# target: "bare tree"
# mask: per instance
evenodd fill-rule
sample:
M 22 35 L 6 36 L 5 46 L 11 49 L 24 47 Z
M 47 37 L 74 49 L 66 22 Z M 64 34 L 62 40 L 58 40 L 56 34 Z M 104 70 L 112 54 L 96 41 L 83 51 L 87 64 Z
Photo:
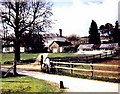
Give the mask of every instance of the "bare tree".
M 15 56 L 14 61 L 14 70 L 13 72 L 15 76 L 16 72 L 16 62 L 19 62 L 20 60 L 20 41 L 22 33 L 28 31 L 32 33 L 33 31 L 35 32 L 39 32 L 46 31 L 46 28 L 48 28 L 52 25 L 49 24 L 51 24 L 51 20 L 49 19 L 52 14 L 51 10 L 52 6 L 53 5 L 49 2 L 45 2 L 45 0 L 38 0 L 34 1 L 30 0 L 26 0 L 26 3 L 25 0 L 4 0 L 4 2 L 1 2 L 0 5 L 1 6 L 4 8 L 0 10 L 0 16 L 2 21 L 2 25 L 3 23 L 5 27 L 4 26 L 5 31 L 10 32 L 14 32 L 15 36 L 14 47 L 15 51 L 14 49 Z
M 71 35 L 67 37 L 68 41 L 79 41 L 80 40 L 80 36 L 78 36 L 74 34 Z

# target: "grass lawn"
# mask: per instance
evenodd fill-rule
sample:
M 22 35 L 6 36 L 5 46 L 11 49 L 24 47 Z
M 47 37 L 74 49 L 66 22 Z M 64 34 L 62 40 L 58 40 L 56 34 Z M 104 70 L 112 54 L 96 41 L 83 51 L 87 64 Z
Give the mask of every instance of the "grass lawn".
M 0 54 L 0 56 L 2 56 L 1 64 L 4 64 L 4 62 L 10 61 L 10 62 L 14 60 L 14 53 L 3 53 L 5 54 Z M 32 53 L 21 53 L 21 60 L 32 59 L 36 59 L 39 53 L 34 53 L 36 54 Z
M 51 58 L 60 57 L 71 57 L 78 56 L 78 54 L 72 53 L 49 53 L 49 56 L 47 56 Z
M 14 53 L 3 53 L 5 54 L 0 54 L 1 58 L 2 56 L 1 64 L 4 64 L 4 62 L 8 62 L 8 61 L 12 62 L 14 59 Z M 77 56 L 77 54 L 71 53 L 49 53 L 49 56 L 47 56 L 51 58 L 54 57 L 70 57 Z M 21 60 L 34 59 L 36 59 L 39 54 L 40 53 L 21 53 Z
M 8 94 L 12 92 L 13 93 L 20 93 L 24 92 L 22 93 L 29 92 L 37 92 L 35 93 L 40 92 L 63 92 L 63 90 L 61 89 L 59 89 L 59 85 L 55 83 L 52 83 L 47 81 L 41 80 L 27 76 L 18 76 L 16 77 L 10 77 L 4 78 L 0 78 L 0 84 L 2 85 L 1 90 L 2 90 L 2 94 Z

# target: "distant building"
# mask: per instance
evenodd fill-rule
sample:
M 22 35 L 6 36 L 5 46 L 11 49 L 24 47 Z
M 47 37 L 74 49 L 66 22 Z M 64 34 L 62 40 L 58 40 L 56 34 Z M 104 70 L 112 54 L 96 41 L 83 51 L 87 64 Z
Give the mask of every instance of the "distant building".
M 54 41 L 58 41 L 65 42 L 66 40 L 66 38 L 57 36 L 56 36 L 52 38 L 46 38 L 45 40 L 45 44 L 44 42 L 45 46 L 45 47 L 49 47 L 50 44 Z
M 55 41 L 64 42 L 68 40 L 62 35 L 62 29 L 59 29 L 59 34 L 55 33 L 53 33 L 43 34 L 43 37 L 45 42 L 44 43 L 46 48 L 48 48 L 48 53 L 50 49 L 49 50 L 49 46 Z
M 13 53 L 14 51 L 14 46 L 12 45 L 4 45 L 2 48 L 2 52 L 5 53 Z M 25 52 L 25 47 L 20 47 L 20 52 Z
M 110 43 L 106 44 L 83 44 L 79 45 L 78 50 L 78 52 L 76 53 L 83 54 L 98 54 L 108 51 L 114 51 L 119 49 L 118 43 Z
M 109 36 L 100 36 L 101 43 L 109 43 L 110 39 L 109 40 Z
M 2 52 L 5 53 L 13 53 L 14 51 L 14 46 L 13 42 L 11 42 L 8 44 L 5 43 L 5 39 L 4 42 L 3 41 L 1 47 L 2 45 L 1 49 L 2 47 Z M 20 47 L 20 52 L 25 52 L 25 47 L 21 46 Z
M 72 42 L 62 41 L 54 41 L 50 44 L 49 48 L 50 52 L 57 53 L 61 52 L 65 52 L 64 48 L 67 46 L 73 45 L 70 43 Z
M 80 44 L 85 44 L 89 43 L 89 38 L 87 37 L 81 37 L 80 42 Z

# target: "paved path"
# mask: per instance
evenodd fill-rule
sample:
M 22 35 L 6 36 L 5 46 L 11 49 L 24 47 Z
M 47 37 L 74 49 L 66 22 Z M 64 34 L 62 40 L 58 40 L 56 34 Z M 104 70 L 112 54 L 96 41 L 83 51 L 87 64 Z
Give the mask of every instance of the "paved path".
M 39 72 L 29 71 L 21 70 L 17 70 L 19 74 L 22 74 L 31 76 L 35 78 L 46 80 L 58 83 L 59 85 L 60 81 L 63 81 L 64 85 L 67 89 L 66 89 L 68 92 L 118 92 L 118 84 L 114 83 L 106 82 L 91 80 L 84 79 L 71 77 L 58 75 L 48 74 L 43 73 Z M 4 70 L 6 69 L 2 68 L 0 69 Z M 113 94 L 115 93 L 111 93 Z

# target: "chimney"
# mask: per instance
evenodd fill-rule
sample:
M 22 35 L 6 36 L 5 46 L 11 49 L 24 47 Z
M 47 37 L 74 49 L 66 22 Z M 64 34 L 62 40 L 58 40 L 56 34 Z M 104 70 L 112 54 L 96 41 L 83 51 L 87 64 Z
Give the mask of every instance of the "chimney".
M 59 29 L 60 37 L 62 37 L 62 29 Z

